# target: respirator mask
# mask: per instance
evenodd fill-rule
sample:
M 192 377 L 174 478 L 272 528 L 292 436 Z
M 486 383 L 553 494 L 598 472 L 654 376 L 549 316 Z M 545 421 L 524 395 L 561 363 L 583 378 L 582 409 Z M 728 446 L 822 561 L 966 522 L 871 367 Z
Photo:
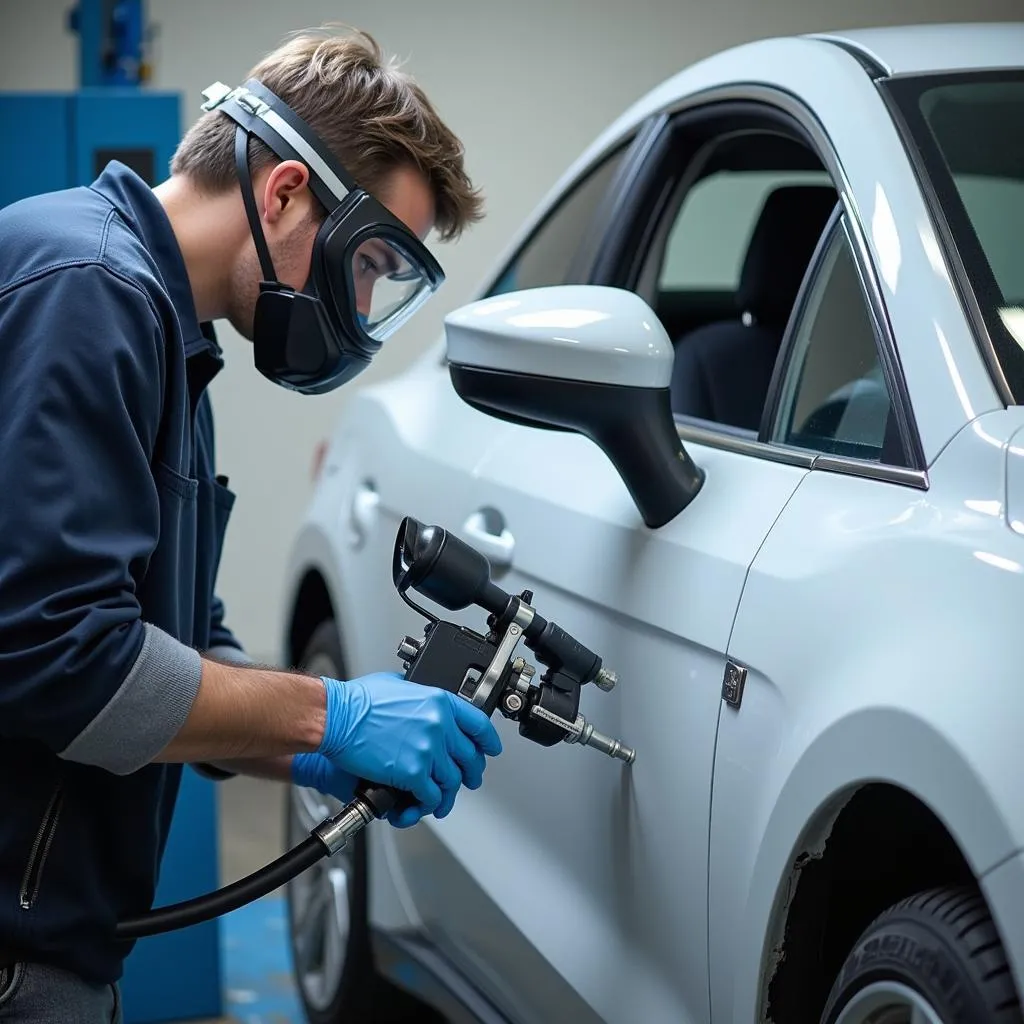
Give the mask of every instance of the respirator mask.
M 426 302 L 444 281 L 444 271 L 419 238 L 372 196 L 357 185 L 307 125 L 286 104 L 255 79 L 234 90 L 219 82 L 205 90 L 203 110 L 219 110 L 236 122 L 235 159 L 242 195 L 263 275 L 254 314 L 253 337 L 255 366 L 263 375 L 283 387 L 306 394 L 324 394 L 349 381 L 367 367 L 384 342 Z M 327 213 L 314 240 L 309 280 L 299 293 L 277 280 L 255 200 L 248 157 L 249 136 L 260 138 L 279 158 L 301 161 L 309 171 L 309 188 Z

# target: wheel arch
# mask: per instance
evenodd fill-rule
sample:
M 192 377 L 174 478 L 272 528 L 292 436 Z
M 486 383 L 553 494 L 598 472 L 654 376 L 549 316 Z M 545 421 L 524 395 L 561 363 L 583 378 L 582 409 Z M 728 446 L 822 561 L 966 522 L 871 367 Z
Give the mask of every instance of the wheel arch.
M 927 721 L 903 709 L 873 707 L 855 712 L 821 731 L 787 771 L 760 837 L 737 935 L 742 937 L 734 964 L 735 1020 L 798 1022 L 802 1018 L 773 1015 L 771 1005 L 807 967 L 795 936 L 820 928 L 830 906 L 822 899 L 813 899 L 817 878 L 852 862 L 850 842 L 862 843 L 888 826 L 901 828 L 904 855 L 876 891 L 878 898 L 906 883 L 908 862 L 931 841 L 943 849 L 934 873 L 973 882 L 1016 849 L 1013 833 L 985 785 L 955 741 Z M 879 852 L 870 863 L 876 867 L 885 857 Z M 848 931 L 856 922 L 856 914 L 844 926 Z
M 307 644 L 317 627 L 329 617 L 337 622 L 342 655 L 346 655 L 342 625 L 342 595 L 339 588 L 337 553 L 329 537 L 314 523 L 307 523 L 295 538 L 289 563 L 288 584 L 284 597 L 281 634 L 282 662 L 290 666 L 297 666 Z
M 772 970 L 762 990 L 763 1020 L 817 1024 L 833 981 L 861 932 L 887 907 L 924 889 L 975 884 L 975 877 L 957 841 L 928 805 L 908 790 L 890 783 L 871 781 L 850 788 L 821 812 L 811 825 L 779 889 L 785 898 L 777 907 L 771 931 L 777 940 L 767 958 Z
M 310 566 L 305 570 L 296 591 L 290 614 L 287 642 L 287 651 L 290 665 L 297 665 L 311 638 L 320 624 L 329 619 L 335 619 L 334 604 L 326 580 L 318 568 Z

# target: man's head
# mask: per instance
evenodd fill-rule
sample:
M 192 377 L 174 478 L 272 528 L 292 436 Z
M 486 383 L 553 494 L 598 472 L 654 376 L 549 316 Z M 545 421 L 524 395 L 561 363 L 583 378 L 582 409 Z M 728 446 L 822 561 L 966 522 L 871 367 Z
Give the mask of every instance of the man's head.
M 434 228 L 443 242 L 459 237 L 464 228 L 481 217 L 481 199 L 464 170 L 463 147 L 413 80 L 384 57 L 373 38 L 362 33 L 338 35 L 306 31 L 295 36 L 264 58 L 246 77 L 257 80 L 290 107 L 320 139 L 359 187 L 370 193 L 422 240 Z M 233 239 L 221 270 L 216 316 L 225 316 L 240 333 L 251 339 L 261 270 L 242 206 L 235 160 L 236 123 L 222 112 L 214 110 L 204 114 L 186 133 L 173 158 L 171 171 L 202 196 L 238 199 L 229 206 L 237 218 L 224 237 Z M 278 157 L 260 139 L 250 138 L 248 152 L 257 209 L 278 280 L 300 291 L 309 277 L 313 240 L 327 212 L 308 188 L 309 174 L 303 163 Z M 353 266 L 357 304 L 365 316 L 375 278 L 384 270 L 371 241 Z

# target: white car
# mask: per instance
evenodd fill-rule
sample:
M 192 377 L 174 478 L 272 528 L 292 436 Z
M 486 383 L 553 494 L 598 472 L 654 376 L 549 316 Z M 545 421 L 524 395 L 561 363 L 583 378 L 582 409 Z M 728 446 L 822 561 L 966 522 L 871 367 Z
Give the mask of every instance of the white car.
M 636 749 L 632 766 L 574 744 L 534 745 L 496 713 L 504 745 L 479 791 L 460 793 L 453 814 L 403 831 L 373 823 L 360 842 L 294 882 L 289 892 L 297 978 L 312 1022 L 370 1019 L 371 969 L 457 1021 L 715 1024 L 1020 1024 L 1024 963 L 1024 681 L 1021 664 L 1024 563 L 1024 24 L 897 28 L 757 41 L 694 64 L 650 93 L 614 123 L 570 169 L 510 247 L 476 301 L 448 316 L 445 339 L 399 378 L 361 390 L 336 426 L 291 559 L 283 660 L 342 677 L 393 668 L 402 636 L 421 637 L 424 621 L 396 594 L 391 561 L 403 517 L 442 527 L 488 556 L 493 580 L 509 593 L 533 591 L 532 605 L 599 655 L 620 681 L 609 694 L 586 685 L 579 709 L 596 728 Z M 307 790 L 291 793 L 292 840 L 299 841 L 332 805 Z M 470 606 L 452 620 L 484 632 L 486 613 Z

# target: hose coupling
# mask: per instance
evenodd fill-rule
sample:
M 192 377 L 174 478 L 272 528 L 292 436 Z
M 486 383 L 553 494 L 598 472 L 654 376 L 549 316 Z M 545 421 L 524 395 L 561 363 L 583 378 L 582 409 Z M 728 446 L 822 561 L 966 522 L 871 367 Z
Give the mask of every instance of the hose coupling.
M 311 831 L 327 848 L 328 856 L 332 856 L 343 848 L 370 822 L 374 820 L 374 815 L 367 802 L 357 797 L 335 816 L 325 819 Z

